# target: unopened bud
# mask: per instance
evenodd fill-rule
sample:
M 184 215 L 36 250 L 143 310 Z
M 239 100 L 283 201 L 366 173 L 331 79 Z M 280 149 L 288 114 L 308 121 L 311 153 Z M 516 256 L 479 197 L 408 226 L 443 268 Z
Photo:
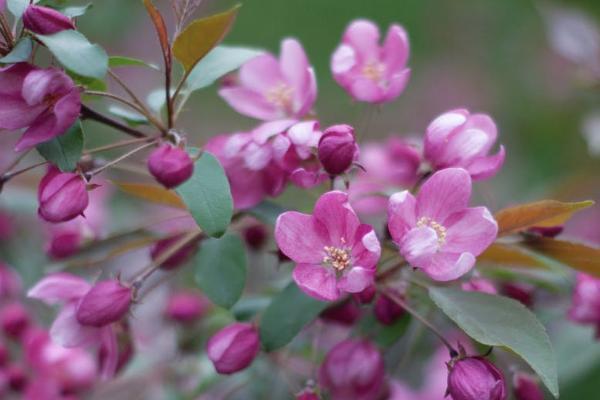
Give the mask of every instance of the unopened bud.
M 41 181 L 38 190 L 38 197 L 39 203 L 38 214 L 45 220 L 52 223 L 65 222 L 83 214 L 89 203 L 89 199 L 85 182 L 78 174 L 72 173 L 61 173 L 56 167 L 50 167 L 47 173 Z
M 132 292 L 131 288 L 125 286 L 116 280 L 107 280 L 98 283 L 82 298 L 77 308 L 76 317 L 80 324 L 89 326 L 100 327 L 118 321 L 124 317 L 127 313 L 131 304 Z
M 483 399 L 496 400 L 502 400 L 506 399 L 506 390 L 504 377 L 501 371 L 489 361 L 482 357 L 468 357 L 457 360 L 450 368 L 448 379 L 448 392 L 451 396 L 453 400 L 479 400 Z
M 70 18 L 59 12 L 51 8 L 30 4 L 26 9 L 23 15 L 23 24 L 25 28 L 35 33 L 43 35 L 50 35 L 64 30 L 75 29 L 75 26 Z
M 157 181 L 167 188 L 170 189 L 178 186 L 189 179 L 193 173 L 194 165 L 192 160 L 186 151 L 178 147 L 168 144 L 163 144 L 152 152 L 149 157 L 147 163 L 150 173 L 154 176 Z
M 346 172 L 358 157 L 359 149 L 354 136 L 354 130 L 350 125 L 333 125 L 325 130 L 318 144 L 318 158 L 326 172 L 332 175 L 338 175 Z
M 221 374 L 231 374 L 244 369 L 250 365 L 256 356 L 259 350 L 259 336 L 257 330 L 251 324 L 243 323 L 233 323 L 219 331 L 209 339 L 207 346 L 208 357 L 212 361 L 217 372 Z

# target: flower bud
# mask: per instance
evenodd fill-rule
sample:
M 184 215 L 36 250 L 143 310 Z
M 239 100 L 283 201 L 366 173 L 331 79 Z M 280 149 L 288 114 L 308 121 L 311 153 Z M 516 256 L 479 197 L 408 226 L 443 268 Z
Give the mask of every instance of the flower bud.
M 243 234 L 246 244 L 252 249 L 257 251 L 260 250 L 265 243 L 267 239 L 267 232 L 264 226 L 260 224 L 256 224 L 248 227 L 244 229 Z
M 107 280 L 98 283 L 83 297 L 78 305 L 76 313 L 76 318 L 80 324 L 89 326 L 100 327 L 118 321 L 124 317 L 128 311 L 131 303 L 132 293 L 131 288 L 125 286 L 116 280 Z
M 323 319 L 327 321 L 334 322 L 344 325 L 352 325 L 360 316 L 360 307 L 350 298 L 349 300 L 341 302 L 342 303 L 332 305 L 323 311 L 320 316 Z
M 0 299 L 8 299 L 16 296 L 20 294 L 21 288 L 21 281 L 19 276 L 12 268 L 5 264 L 0 261 Z
M 23 23 L 25 28 L 37 34 L 48 35 L 56 33 L 64 30 L 75 29 L 75 26 L 70 18 L 59 12 L 51 8 L 29 4 L 23 15 Z
M 531 307 L 533 305 L 535 298 L 535 287 L 532 285 L 527 283 L 511 282 L 507 282 L 502 285 L 501 290 L 502 294 L 520 302 L 527 307 Z
M 56 167 L 51 167 L 40 183 L 38 190 L 38 198 L 39 204 L 38 213 L 40 217 L 49 222 L 55 223 L 68 221 L 82 214 L 88 205 L 89 200 L 86 185 L 83 179 L 78 174 L 72 173 L 61 173 Z
M 451 396 L 453 400 L 480 400 L 484 399 L 495 400 L 502 400 L 506 399 L 506 390 L 504 377 L 501 371 L 491 363 L 482 357 L 468 357 L 457 360 L 450 368 L 448 379 L 448 392 Z
M 300 392 L 295 395 L 295 399 L 298 400 L 317 400 L 321 399 L 319 397 L 312 388 L 306 388 Z
M 368 304 L 372 302 L 375 297 L 376 293 L 376 289 L 375 285 L 370 285 L 362 291 L 353 295 L 361 304 Z
M 348 125 L 334 125 L 325 130 L 318 144 L 318 158 L 326 172 L 332 175 L 338 175 L 346 172 L 358 157 L 359 153 L 359 149 L 354 136 L 354 129 Z
M 5 371 L 8 379 L 8 383 L 11 389 L 16 392 L 20 392 L 24 389 L 27 384 L 27 377 L 25 371 L 22 366 L 16 364 L 12 364 Z
M 164 261 L 160 266 L 165 270 L 172 270 L 187 262 L 196 252 L 198 250 L 199 240 L 193 240 L 184 246 Z M 157 260 L 163 253 L 169 249 L 183 238 L 184 234 L 179 234 L 157 241 L 151 249 L 150 254 L 153 261 Z
M 472 278 L 472 279 L 462 284 L 461 287 L 464 291 L 474 291 L 484 293 L 493 294 L 497 294 L 497 291 L 494 285 L 490 280 L 483 278 Z
M 207 344 L 207 351 L 209 359 L 212 361 L 217 372 L 221 374 L 231 374 L 244 369 L 250 365 L 256 356 L 259 350 L 259 336 L 257 331 L 254 326 L 246 323 L 234 323 L 222 329 L 210 338 Z
M 516 400 L 544 400 L 543 392 L 538 383 L 538 381 L 535 377 L 525 373 L 516 373 L 513 378 L 514 396 Z
M 374 306 L 374 312 L 375 316 L 379 322 L 385 325 L 391 325 L 395 323 L 400 317 L 404 315 L 405 310 L 385 294 L 381 294 L 377 299 Z
M 164 186 L 169 189 L 173 188 L 181 184 L 190 178 L 193 172 L 194 165 L 192 160 L 186 151 L 178 147 L 173 146 L 169 144 L 163 144 L 152 152 L 149 157 L 147 163 L 150 173 L 154 176 L 156 180 Z
M 29 314 L 23 305 L 15 302 L 4 306 L 1 311 L 0 318 L 0 324 L 4 333 L 8 336 L 14 338 L 20 338 L 27 328 L 30 322 Z
M 322 387 L 328 389 L 333 400 L 343 400 L 348 399 L 363 400 L 379 398 L 384 386 L 385 374 L 383 358 L 377 348 L 366 340 L 347 339 L 339 343 L 328 352 L 319 371 L 319 382 Z
M 81 245 L 83 238 L 79 231 L 66 230 L 66 231 L 53 232 L 52 235 L 45 245 L 45 253 L 51 258 L 55 260 L 60 260 L 71 256 L 77 252 Z
M 165 312 L 166 316 L 170 319 L 177 322 L 186 323 L 194 322 L 204 315 L 210 306 L 210 304 L 204 296 L 192 291 L 184 291 L 173 294 L 169 300 Z

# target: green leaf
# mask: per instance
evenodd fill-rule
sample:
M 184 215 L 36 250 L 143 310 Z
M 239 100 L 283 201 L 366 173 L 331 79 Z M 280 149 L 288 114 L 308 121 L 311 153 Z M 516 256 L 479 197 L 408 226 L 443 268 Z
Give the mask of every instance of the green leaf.
M 217 239 L 213 238 L 204 240 L 195 260 L 195 275 L 196 281 L 205 294 L 216 304 L 226 308 L 231 308 L 241 296 L 245 285 L 246 275 L 246 259 L 244 243 L 237 235 L 229 234 Z
M 5 64 L 22 62 L 28 60 L 31 54 L 32 50 L 32 41 L 26 37 L 21 39 L 11 51 L 11 52 L 6 55 L 0 59 L 0 63 L 7 63 Z
M 233 201 L 228 181 L 223 168 L 219 162 L 212 154 L 204 152 L 200 158 L 196 161 L 194 172 L 191 178 L 179 187 L 177 191 L 190 211 L 194 219 L 197 223 L 208 236 L 219 237 L 224 234 L 231 220 L 233 209 Z
M 80 32 L 73 30 L 66 30 L 50 35 L 36 35 L 48 48 L 64 67 L 82 76 L 93 78 L 102 79 L 106 74 L 108 67 L 108 57 L 105 51 L 99 46 L 95 44 L 91 44 Z
M 81 157 L 84 145 L 84 137 L 82 127 L 80 121 L 76 121 L 74 125 L 65 133 L 47 142 L 38 145 L 37 150 L 46 160 L 57 166 L 60 170 L 65 172 L 75 170 L 77 164 Z
M 224 12 L 207 17 L 198 19 L 189 24 L 184 31 L 177 36 L 173 44 L 173 53 L 176 59 L 180 61 L 186 71 L 191 71 L 198 62 L 212 49 L 220 42 L 229 30 L 237 14 L 239 5 Z
M 71 18 L 75 18 L 81 16 L 82 16 L 87 12 L 89 8 L 93 7 L 93 3 L 88 3 L 88 4 L 80 6 L 72 6 L 66 7 L 60 10 L 60 12 L 67 16 Z
M 139 67 L 147 67 L 156 70 L 161 70 L 157 65 L 145 62 L 145 61 L 133 58 L 122 56 L 111 56 L 109 59 L 109 67 L 113 68 L 134 66 Z
M 265 52 L 261 50 L 242 47 L 225 46 L 221 45 L 211 50 L 191 71 L 186 81 L 185 90 L 190 92 L 210 86 L 214 82 L 221 77 L 237 69 L 253 58 Z
M 407 313 L 403 315 L 396 321 L 390 325 L 385 325 L 379 322 L 373 313 L 370 313 L 361 318 L 361 319 L 357 325 L 357 329 L 360 333 L 361 336 L 370 337 L 382 348 L 386 348 L 391 346 L 397 342 L 406 332 L 411 321 L 410 314 Z
M 247 210 L 248 213 L 263 222 L 270 225 L 274 225 L 279 215 L 286 211 L 286 209 L 277 204 L 267 200 L 260 202 L 257 206 Z
M 102 79 L 93 78 L 82 76 L 73 72 L 74 71 L 66 70 L 67 74 L 73 79 L 73 81 L 79 85 L 84 86 L 86 89 L 98 91 L 106 91 L 107 87 L 106 82 Z
M 250 298 L 245 298 L 236 303 L 236 304 L 231 310 L 236 320 L 241 321 L 247 321 L 251 320 L 254 316 L 265 309 L 270 303 L 270 299 L 267 297 L 248 297 Z
M 488 346 L 503 346 L 521 357 L 531 366 L 554 396 L 558 397 L 559 392 L 554 351 L 544 327 L 538 320 L 534 314 L 517 301 L 504 297 L 477 292 L 469 292 L 451 288 L 433 287 L 429 289 L 430 296 L 437 306 L 467 334 L 476 341 Z
M 321 311 L 327 307 L 329 303 L 320 301 L 308 296 L 298 288 L 295 282 L 291 282 L 287 287 L 274 297 L 262 317 L 260 323 L 260 334 L 262 345 L 266 351 L 271 351 L 276 350 L 284 346 L 292 340 L 304 327 L 318 316 Z
M 120 118 L 127 122 L 128 125 L 133 126 L 145 125 L 149 123 L 146 117 L 136 112 L 117 105 L 110 105 L 108 108 L 108 112 L 115 116 Z
M 15 18 L 20 19 L 25 11 L 29 4 L 29 0 L 7 0 L 6 2 L 8 10 L 12 13 Z

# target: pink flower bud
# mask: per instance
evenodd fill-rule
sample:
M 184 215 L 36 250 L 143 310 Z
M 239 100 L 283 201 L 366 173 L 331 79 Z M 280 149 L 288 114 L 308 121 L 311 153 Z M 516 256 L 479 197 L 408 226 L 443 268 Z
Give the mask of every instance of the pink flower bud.
M 12 268 L 0 261 L 0 299 L 8 299 L 16 296 L 20 294 L 21 288 L 21 281 L 19 276 Z
M 531 307 L 535 300 L 535 287 L 531 284 L 515 282 L 507 282 L 502 285 L 501 290 L 502 294 L 520 302 L 527 307 Z
M 210 306 L 209 301 L 203 296 L 193 291 L 183 291 L 173 294 L 169 300 L 165 312 L 166 316 L 171 320 L 183 323 L 189 323 L 194 322 L 204 315 Z
M 325 130 L 319 142 L 318 149 L 318 158 L 326 172 L 332 175 L 338 175 L 347 171 L 359 155 L 359 149 L 354 136 L 354 129 L 348 125 L 341 124 L 332 126 Z
M 222 329 L 210 338 L 207 344 L 207 351 L 209 359 L 212 361 L 217 372 L 221 374 L 231 374 L 244 369 L 250 365 L 256 356 L 259 350 L 259 336 L 255 327 L 247 323 L 238 323 L 236 322 Z
M 514 396 L 516 400 L 544 400 L 544 396 L 543 392 L 538 383 L 538 380 L 534 376 L 524 373 L 516 373 L 513 378 Z
M 184 246 L 163 262 L 160 267 L 166 270 L 172 270 L 187 262 L 195 254 L 198 249 L 199 244 L 199 240 L 194 240 Z M 184 234 L 179 234 L 160 240 L 155 243 L 150 252 L 152 260 L 155 260 L 162 256 L 162 254 L 183 238 Z
M 474 291 L 491 294 L 497 294 L 497 291 L 494 285 L 490 280 L 483 278 L 474 278 L 469 281 L 462 284 L 461 287 L 464 291 Z
M 77 252 L 81 245 L 83 238 L 79 231 L 66 230 L 64 231 L 53 232 L 52 235 L 45 245 L 45 253 L 51 258 L 55 260 L 60 260 L 71 256 Z
M 9 352 L 7 347 L 2 343 L 0 343 L 0 367 L 2 367 L 6 365 L 10 358 Z
M 375 297 L 376 293 L 376 289 L 375 285 L 370 285 L 362 291 L 356 294 L 354 294 L 354 297 L 362 304 L 368 304 L 372 302 Z
M 395 323 L 398 319 L 404 315 L 405 310 L 390 298 L 386 295 L 382 294 L 377 299 L 374 306 L 374 312 L 375 316 L 379 322 L 385 325 L 391 325 Z
M 550 227 L 532 227 L 528 229 L 528 232 L 531 233 L 544 237 L 554 238 L 563 232 L 564 228 L 563 226 L 554 226 Z
M 323 388 L 328 389 L 333 400 L 343 400 L 347 399 L 364 400 L 378 398 L 383 389 L 385 377 L 384 363 L 381 354 L 375 346 L 366 340 L 347 339 L 339 343 L 328 352 L 319 371 L 319 382 Z
M 50 167 L 47 173 L 41 181 L 38 190 L 38 197 L 39 203 L 38 214 L 45 220 L 52 223 L 65 222 L 83 214 L 88 205 L 89 200 L 86 185 L 83 179 L 78 174 L 72 173 L 61 173 L 56 167 Z
M 157 181 L 167 188 L 171 189 L 181 184 L 190 178 L 193 173 L 194 165 L 192 160 L 186 151 L 178 147 L 173 146 L 169 144 L 163 144 L 152 152 L 149 157 L 147 163 L 150 173 L 154 176 Z
M 27 377 L 25 371 L 23 367 L 17 364 L 12 364 L 5 371 L 7 375 L 9 385 L 12 390 L 16 392 L 20 392 L 24 389 L 27 384 Z
M 313 389 L 309 388 L 307 388 L 296 394 L 296 400 L 318 400 L 320 399 Z
M 125 286 L 116 280 L 107 280 L 98 283 L 83 297 L 77 307 L 76 316 L 78 322 L 83 325 L 99 327 L 118 321 L 125 316 L 129 309 L 131 303 L 132 293 L 131 288 Z
M 451 396 L 453 400 L 480 400 L 484 399 L 495 400 L 503 400 L 507 398 L 504 377 L 501 371 L 491 363 L 482 357 L 468 357 L 456 361 L 451 367 L 448 377 L 448 392 Z
M 29 314 L 23 305 L 19 303 L 11 303 L 2 307 L 0 314 L 0 324 L 4 333 L 8 336 L 14 338 L 19 338 L 25 331 L 29 325 L 30 321 Z
M 360 307 L 351 298 L 347 300 L 329 307 L 322 312 L 320 316 L 323 319 L 327 321 L 334 322 L 344 325 L 353 325 L 360 316 Z
M 47 35 L 56 33 L 64 30 L 75 29 L 75 25 L 71 19 L 58 11 L 47 7 L 33 5 L 29 5 L 23 15 L 23 23 L 26 29 L 38 34 Z
M 244 229 L 243 234 L 246 244 L 252 249 L 257 251 L 260 250 L 267 240 L 268 234 L 264 226 L 260 224 L 255 224 Z

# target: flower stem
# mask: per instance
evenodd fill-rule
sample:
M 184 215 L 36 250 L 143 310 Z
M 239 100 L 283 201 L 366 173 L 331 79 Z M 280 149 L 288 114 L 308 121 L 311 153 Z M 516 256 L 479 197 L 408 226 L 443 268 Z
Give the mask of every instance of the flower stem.
M 49 162 L 47 161 L 43 161 L 23 168 L 12 172 L 8 172 L 0 176 L 0 191 L 1 191 L 4 184 L 8 181 L 16 176 L 26 172 L 33 169 L 47 164 Z
M 88 180 L 92 177 L 98 174 L 108 168 L 120 162 L 138 152 L 146 148 L 154 145 L 157 139 L 154 139 L 150 142 L 142 145 L 133 149 L 119 157 L 91 171 L 85 173 L 85 175 Z
M 117 142 L 103 146 L 96 147 L 85 151 L 85 154 L 91 154 L 108 150 L 115 149 L 128 146 L 134 144 L 153 141 L 157 139 L 156 137 L 141 137 L 143 138 L 138 138 L 127 140 Z
M 121 131 L 131 136 L 138 138 L 147 137 L 147 135 L 140 131 L 130 127 L 115 120 L 105 115 L 93 110 L 87 106 L 82 104 L 81 111 L 81 118 L 94 120 Z

